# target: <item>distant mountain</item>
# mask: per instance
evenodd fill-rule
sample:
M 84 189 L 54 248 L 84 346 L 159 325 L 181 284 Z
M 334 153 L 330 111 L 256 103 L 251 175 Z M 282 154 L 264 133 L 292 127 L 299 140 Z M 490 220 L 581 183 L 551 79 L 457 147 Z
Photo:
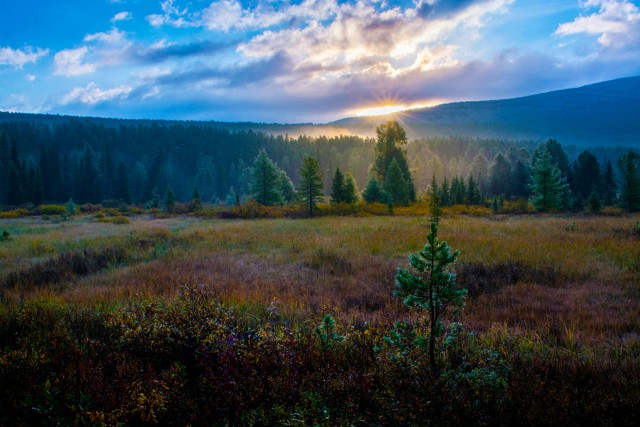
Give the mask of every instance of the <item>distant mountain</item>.
M 553 138 L 564 144 L 589 145 L 615 145 L 640 146 L 640 77 L 629 77 L 576 88 L 556 91 L 512 99 L 450 103 L 429 108 L 417 109 L 385 116 L 377 116 L 346 118 L 329 124 L 360 134 L 373 136 L 374 128 L 384 120 L 397 119 L 405 125 L 411 138 L 434 136 L 464 136 L 486 138 L 530 140 L 542 140 Z
M 410 139 L 443 136 L 469 137 L 491 139 L 540 141 L 552 138 L 566 145 L 603 145 L 640 146 L 640 76 L 597 83 L 578 88 L 555 91 L 518 98 L 499 100 L 456 102 L 423 109 L 416 109 L 384 116 L 352 117 L 325 124 L 292 124 L 237 122 L 161 120 L 142 120 L 65 116 L 45 114 L 12 113 L 0 112 L 0 122 L 36 122 L 51 126 L 76 120 L 109 127 L 118 127 L 122 125 L 155 125 L 159 126 L 194 125 L 227 130 L 233 132 L 250 130 L 267 134 L 296 136 L 303 135 L 315 137 L 321 136 L 354 135 L 374 137 L 376 126 L 389 119 L 399 120 L 404 126 Z

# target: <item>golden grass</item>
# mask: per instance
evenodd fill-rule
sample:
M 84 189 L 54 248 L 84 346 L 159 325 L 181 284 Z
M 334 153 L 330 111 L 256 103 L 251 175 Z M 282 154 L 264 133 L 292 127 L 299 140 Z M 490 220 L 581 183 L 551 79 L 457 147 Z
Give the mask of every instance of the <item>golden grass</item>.
M 124 302 L 144 296 L 174 297 L 181 285 L 200 283 L 215 289 L 225 301 L 234 304 L 277 303 L 282 312 L 290 316 L 301 317 L 329 310 L 354 321 L 380 321 L 405 317 L 409 314 L 392 295 L 395 269 L 406 266 L 407 255 L 420 249 L 424 243 L 427 230 L 425 218 L 413 216 L 377 217 L 326 217 L 310 219 L 209 220 L 192 217 L 157 219 L 141 216 L 130 218 L 130 224 L 97 223 L 86 215 L 68 221 L 27 218 L 0 221 L 0 230 L 8 230 L 14 240 L 0 243 L 0 275 L 19 270 L 66 250 L 126 244 L 131 236 L 155 235 L 150 256 L 57 286 L 40 288 L 26 294 L 17 290 L 5 290 L 5 298 L 57 298 L 73 304 L 89 306 Z M 469 302 L 463 320 L 475 329 L 487 331 L 497 324 L 505 324 L 513 330 L 535 332 L 549 342 L 566 343 L 567 335 L 584 344 L 618 342 L 640 332 L 640 279 L 640 243 L 631 231 L 638 217 L 579 216 L 457 216 L 443 218 L 439 235 L 461 253 L 458 266 L 482 264 L 490 271 L 493 265 L 514 265 L 521 270 L 546 272 L 554 278 L 550 283 L 537 283 L 525 274 L 515 283 L 501 283 L 498 289 L 481 293 Z

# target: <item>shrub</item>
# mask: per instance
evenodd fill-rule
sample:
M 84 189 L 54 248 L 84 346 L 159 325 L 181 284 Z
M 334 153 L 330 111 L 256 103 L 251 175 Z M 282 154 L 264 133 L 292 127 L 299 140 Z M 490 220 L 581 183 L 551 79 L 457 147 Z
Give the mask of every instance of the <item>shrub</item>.
M 121 215 L 117 215 L 111 219 L 111 222 L 114 224 L 122 225 L 123 224 L 130 224 L 131 221 L 125 216 Z
M 37 208 L 38 212 L 42 215 L 62 215 L 67 213 L 67 209 L 65 205 L 54 205 L 51 204 L 47 205 L 41 205 Z

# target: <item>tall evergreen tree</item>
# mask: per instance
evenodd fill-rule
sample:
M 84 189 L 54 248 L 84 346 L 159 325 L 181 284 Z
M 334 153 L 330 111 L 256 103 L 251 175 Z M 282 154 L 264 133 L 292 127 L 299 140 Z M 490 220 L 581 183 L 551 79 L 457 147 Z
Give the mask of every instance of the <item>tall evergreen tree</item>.
M 571 181 L 573 191 L 575 195 L 580 195 L 584 198 L 587 198 L 590 194 L 594 187 L 597 189 L 601 188 L 601 174 L 599 162 L 593 154 L 589 151 L 585 149 L 574 162 L 572 166 L 572 177 Z
M 611 206 L 615 204 L 617 200 L 617 189 L 616 178 L 614 170 L 612 164 L 610 160 L 608 160 L 606 166 L 602 182 L 602 193 L 603 199 L 602 201 L 605 206 Z
M 401 169 L 396 159 L 393 159 L 386 173 L 384 184 L 384 189 L 388 196 L 391 203 L 398 205 L 406 204 L 408 201 L 407 186 Z
M 511 190 L 510 186 L 511 182 L 511 165 L 505 156 L 500 151 L 494 158 L 490 169 L 489 188 L 489 192 L 494 195 L 503 194 L 507 196 L 511 195 Z
M 439 197 L 441 206 L 451 206 L 450 187 L 447 178 L 445 177 L 442 184 L 440 188 Z
M 277 168 L 264 149 L 261 149 L 254 162 L 252 182 L 251 189 L 251 193 L 258 204 L 265 205 L 276 205 L 282 203 L 282 195 L 279 188 L 279 173 Z
M 307 156 L 303 160 L 303 162 L 299 172 L 300 176 L 300 180 L 298 188 L 298 195 L 303 203 L 309 215 L 313 215 L 317 203 L 323 196 L 322 192 L 323 184 L 322 177 L 319 168 L 319 163 L 315 158 Z
M 295 200 L 297 196 L 293 183 L 284 170 L 279 170 L 279 183 L 278 187 L 280 192 L 282 195 L 284 202 L 289 203 Z
M 635 212 L 640 211 L 640 156 L 632 150 L 618 158 L 618 165 L 620 172 L 620 206 L 629 212 Z
M 538 211 L 546 212 L 552 210 L 561 210 L 563 207 L 563 195 L 568 189 L 568 184 L 555 163 L 554 163 L 550 152 L 545 147 L 541 150 L 537 151 L 532 172 L 531 196 L 530 201 Z
M 331 194 L 332 203 L 345 203 L 345 181 L 344 176 L 342 172 L 339 167 L 337 167 L 333 176 L 331 188 L 332 189 Z
M 408 165 L 405 151 L 402 147 L 407 144 L 407 139 L 406 132 L 397 121 L 389 121 L 382 124 L 376 128 L 377 140 L 374 150 L 374 161 L 372 165 L 371 170 L 379 181 L 385 183 L 393 161 L 395 160 L 401 172 L 405 187 L 403 199 L 407 199 L 403 203 L 415 201 L 416 193 L 411 174 Z
M 358 198 L 358 191 L 356 183 L 354 177 L 348 172 L 345 179 L 344 190 L 344 202 L 350 204 L 357 202 Z
M 164 199 L 163 204 L 163 208 L 166 213 L 173 213 L 175 209 L 175 196 L 171 188 L 167 188 Z

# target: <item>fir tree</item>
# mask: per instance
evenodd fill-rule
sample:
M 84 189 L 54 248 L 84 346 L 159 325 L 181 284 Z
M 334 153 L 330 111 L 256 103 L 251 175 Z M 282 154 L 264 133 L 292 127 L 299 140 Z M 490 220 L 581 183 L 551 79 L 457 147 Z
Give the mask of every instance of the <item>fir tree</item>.
M 447 178 L 445 177 L 444 179 L 439 193 L 440 197 L 440 202 L 441 206 L 450 206 L 451 202 L 450 197 L 450 187 Z
M 593 213 L 599 213 L 601 210 L 602 206 L 598 193 L 594 188 L 591 193 L 591 194 L 588 199 L 589 210 Z
M 568 185 L 565 178 L 561 174 L 560 170 L 553 162 L 551 154 L 544 146 L 537 154 L 534 160 L 532 174 L 532 183 L 530 187 L 532 192 L 530 201 L 538 211 L 546 212 L 552 210 L 559 210 L 563 208 L 563 196 L 568 190 Z
M 279 170 L 279 190 L 282 195 L 284 202 L 289 203 L 295 200 L 297 196 L 294 186 L 292 182 L 284 170 Z
M 339 167 L 337 167 L 333 176 L 331 189 L 332 189 L 331 195 L 332 203 L 336 204 L 345 202 L 345 179 L 343 174 Z
M 235 190 L 233 186 L 231 186 L 228 193 L 227 194 L 225 200 L 225 205 L 228 206 L 239 205 L 239 195 Z
M 384 189 L 392 203 L 398 205 L 406 204 L 408 200 L 407 190 L 407 186 L 403 176 L 402 171 L 397 161 L 394 159 L 391 163 L 386 175 L 384 183 Z
M 602 191 L 603 201 L 602 199 L 603 204 L 607 206 L 611 206 L 615 204 L 617 200 L 617 189 L 616 178 L 614 170 L 612 164 L 610 160 L 608 160 L 606 165 L 605 172 L 603 178 Z
M 191 212 L 196 212 L 201 210 L 202 208 L 201 197 L 197 187 L 194 187 L 192 197 L 192 199 L 189 207 Z
M 282 195 L 279 188 L 279 173 L 277 167 L 267 155 L 266 151 L 262 149 L 256 158 L 254 163 L 251 190 L 251 193 L 258 204 L 265 205 L 276 205 L 282 203 Z
M 308 214 L 312 216 L 316 205 L 318 201 L 323 196 L 322 191 L 323 186 L 321 172 L 320 174 L 318 161 L 312 157 L 307 156 L 303 160 L 302 166 L 299 172 L 300 174 L 300 180 L 298 190 L 298 195 L 305 206 Z
M 367 203 L 385 203 L 386 199 L 384 191 L 379 181 L 373 176 L 371 176 L 368 181 L 362 196 Z
M 165 195 L 163 203 L 163 208 L 166 213 L 173 213 L 175 209 L 175 196 L 171 188 L 168 188 L 165 194 Z
M 66 213 L 69 215 L 76 215 L 76 208 L 75 204 L 71 198 L 70 198 L 67 203 L 66 206 Z
M 634 152 L 630 151 L 618 158 L 618 166 L 620 170 L 620 203 L 621 207 L 629 212 L 633 212 L 640 211 L 640 155 Z
M 374 161 L 370 170 L 380 182 L 386 182 L 388 174 L 391 168 L 393 161 L 395 160 L 401 172 L 405 187 L 403 191 L 403 203 L 415 201 L 416 193 L 411 174 L 408 165 L 405 152 L 402 146 L 406 145 L 408 140 L 405 131 L 397 121 L 389 121 L 382 124 L 376 128 L 377 140 L 374 150 L 375 150 Z M 399 203 L 395 199 L 393 203 Z
M 344 192 L 344 202 L 350 204 L 356 203 L 358 199 L 358 190 L 355 181 L 354 177 L 349 173 L 345 177 Z

